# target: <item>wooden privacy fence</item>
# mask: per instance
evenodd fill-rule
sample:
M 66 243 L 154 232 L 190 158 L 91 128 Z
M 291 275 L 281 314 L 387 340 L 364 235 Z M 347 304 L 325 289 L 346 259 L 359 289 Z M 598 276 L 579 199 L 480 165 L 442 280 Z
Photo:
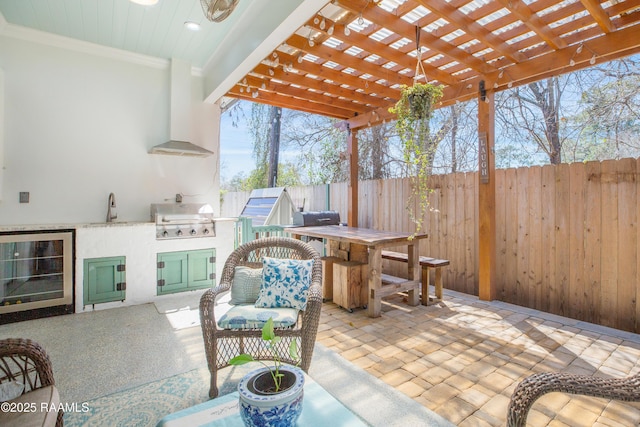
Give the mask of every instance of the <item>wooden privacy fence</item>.
M 496 273 L 497 299 L 504 301 L 576 319 L 634 332 L 640 332 L 640 305 L 638 301 L 640 290 L 640 233 L 638 226 L 640 211 L 639 180 L 640 160 L 636 159 L 616 160 L 496 170 Z M 478 178 L 476 172 L 432 176 L 431 210 L 425 219 L 425 229 L 430 237 L 420 242 L 420 255 L 449 259 L 452 263 L 444 272 L 444 283 L 446 288 L 478 296 Z M 387 230 L 414 231 L 405 206 L 411 184 L 411 179 L 392 179 L 359 182 L 359 226 Z M 300 206 L 305 198 L 305 210 L 338 210 L 344 222 L 347 216 L 347 183 L 322 186 L 287 188 L 295 204 Z M 243 206 L 250 193 L 227 193 L 222 208 L 223 215 L 239 215 L 238 211 L 227 211 L 227 206 Z

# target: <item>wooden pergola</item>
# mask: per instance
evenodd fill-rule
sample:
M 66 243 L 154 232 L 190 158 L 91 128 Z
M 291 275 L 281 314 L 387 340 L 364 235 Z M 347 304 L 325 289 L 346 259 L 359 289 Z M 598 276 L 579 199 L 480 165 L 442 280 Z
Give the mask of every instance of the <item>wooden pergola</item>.
M 495 300 L 495 225 L 494 96 L 495 92 L 620 58 L 640 52 L 640 0 L 535 0 L 526 2 L 519 0 L 335 0 L 326 5 L 308 22 L 294 33 L 231 89 L 226 96 L 343 119 L 347 130 L 351 170 L 350 174 L 348 224 L 356 227 L 358 214 L 357 130 L 394 119 L 388 110 L 399 98 L 401 85 L 412 85 L 415 77 L 445 86 L 441 107 L 478 97 L 479 157 L 486 167 L 479 166 L 479 297 L 484 300 Z M 416 76 L 418 39 L 425 76 Z

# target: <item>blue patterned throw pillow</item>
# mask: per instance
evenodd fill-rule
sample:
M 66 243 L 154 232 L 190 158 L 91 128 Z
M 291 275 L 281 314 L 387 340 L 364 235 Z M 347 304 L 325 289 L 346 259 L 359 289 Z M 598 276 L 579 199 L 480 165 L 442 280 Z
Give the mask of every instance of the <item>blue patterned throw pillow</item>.
M 256 307 L 271 308 L 287 307 L 305 310 L 307 302 L 307 295 L 311 282 L 313 260 L 301 260 L 283 259 L 263 257 L 263 278 L 258 299 L 255 304 Z

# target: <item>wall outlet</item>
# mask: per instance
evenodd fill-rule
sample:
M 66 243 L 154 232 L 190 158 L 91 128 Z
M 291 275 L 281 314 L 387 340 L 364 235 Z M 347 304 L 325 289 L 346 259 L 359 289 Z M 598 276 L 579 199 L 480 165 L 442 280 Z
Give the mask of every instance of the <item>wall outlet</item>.
M 30 192 L 19 192 L 19 202 L 22 203 L 29 203 Z

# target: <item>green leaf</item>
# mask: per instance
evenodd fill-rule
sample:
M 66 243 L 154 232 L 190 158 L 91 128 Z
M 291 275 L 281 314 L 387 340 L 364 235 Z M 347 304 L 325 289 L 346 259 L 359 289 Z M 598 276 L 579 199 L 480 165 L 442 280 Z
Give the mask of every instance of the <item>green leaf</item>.
M 272 341 L 275 337 L 273 319 L 270 317 L 265 324 L 262 329 L 262 339 L 266 341 Z
M 229 360 L 229 364 L 232 365 L 241 365 L 254 361 L 253 357 L 251 355 L 247 354 L 241 354 Z
M 294 339 L 290 342 L 289 349 L 289 353 L 290 357 L 294 360 L 297 360 L 299 356 L 298 355 L 297 341 Z

